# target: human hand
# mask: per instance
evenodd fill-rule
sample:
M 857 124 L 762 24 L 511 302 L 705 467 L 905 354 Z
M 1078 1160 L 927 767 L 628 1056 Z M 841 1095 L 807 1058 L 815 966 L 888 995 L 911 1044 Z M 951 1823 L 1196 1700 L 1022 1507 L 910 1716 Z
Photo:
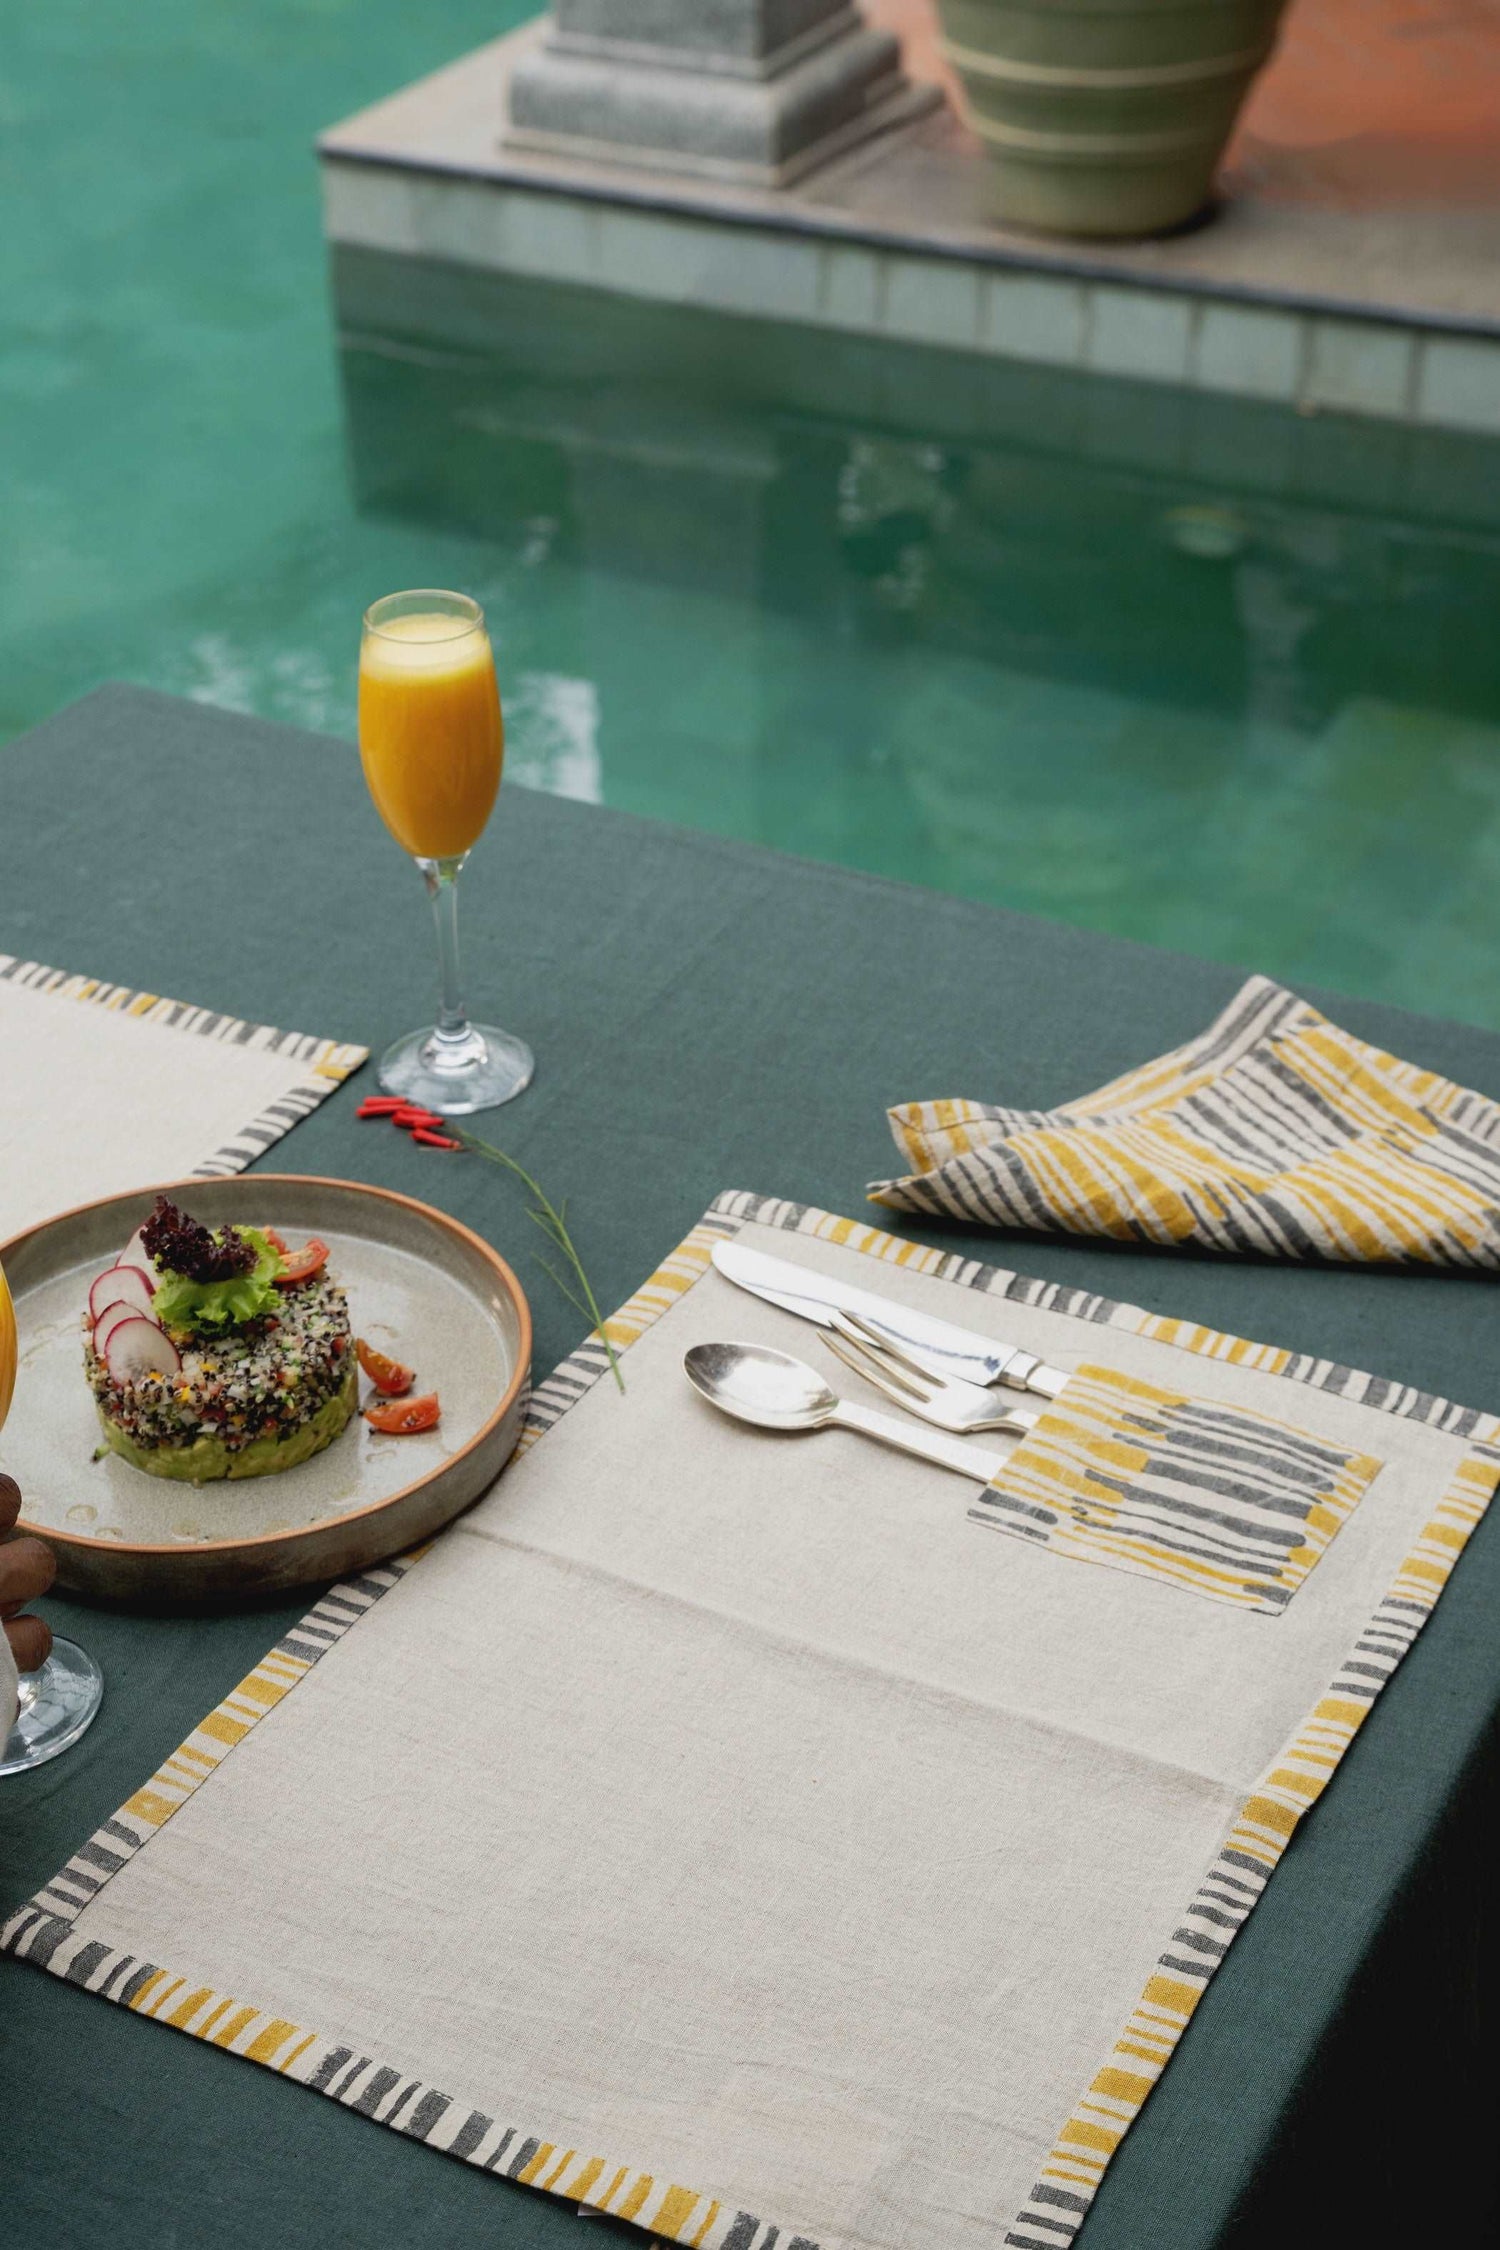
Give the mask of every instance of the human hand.
M 44 1664 L 53 1644 L 50 1628 L 39 1618 L 18 1614 L 27 1602 L 45 1593 L 54 1580 L 56 1565 L 52 1552 L 42 1541 L 29 1534 L 10 1536 L 21 1509 L 21 1491 L 13 1479 L 0 1473 L 0 1618 L 18 1671 L 32 1671 Z

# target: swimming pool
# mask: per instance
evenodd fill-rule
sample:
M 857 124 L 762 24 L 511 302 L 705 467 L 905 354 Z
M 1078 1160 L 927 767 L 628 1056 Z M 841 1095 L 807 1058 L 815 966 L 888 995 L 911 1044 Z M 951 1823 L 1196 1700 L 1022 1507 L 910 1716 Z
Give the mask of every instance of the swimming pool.
M 469 5 L 426 55 L 376 7 L 382 51 L 372 63 L 343 0 L 317 15 L 271 0 L 238 26 L 204 25 L 175 0 L 142 55 L 140 18 L 117 10 L 127 86 L 108 104 L 106 51 L 86 75 L 105 140 L 79 173 L 59 161 L 39 240 L 63 230 L 60 257 L 11 240 L 16 321 L 0 359 L 13 409 L 3 473 L 16 584 L 5 622 L 4 721 L 14 729 L 109 675 L 350 734 L 359 611 L 399 584 L 462 584 L 489 608 L 506 692 L 512 779 L 1500 1028 L 1500 447 L 1478 441 L 694 315 L 354 257 L 336 275 L 343 330 L 337 361 L 316 246 L 315 182 L 303 131 L 505 23 Z M 28 25 L 34 85 L 45 88 L 112 4 Z M 127 113 L 141 143 L 120 187 L 106 159 Z M 218 133 L 199 114 L 207 84 L 219 87 Z M 249 87 L 225 129 L 224 86 Z
M 1500 1021 L 1500 695 L 1490 622 L 1500 611 L 1500 524 L 1485 518 L 1500 483 L 1500 447 L 1189 394 L 808 333 L 345 252 L 337 272 L 351 471 L 362 520 L 462 561 L 494 614 L 513 720 L 514 771 L 531 782 L 974 896 L 1420 1006 Z

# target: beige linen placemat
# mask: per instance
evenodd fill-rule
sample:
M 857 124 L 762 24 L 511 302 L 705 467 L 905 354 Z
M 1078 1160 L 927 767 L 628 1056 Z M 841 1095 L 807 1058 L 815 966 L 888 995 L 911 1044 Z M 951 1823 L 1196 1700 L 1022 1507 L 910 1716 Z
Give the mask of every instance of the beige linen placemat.
M 609 1326 L 628 1373 L 622 1398 L 589 1345 L 536 1395 L 524 1458 L 429 1551 L 334 1591 L 4 1931 L 7 1947 L 87 1989 L 274 2069 L 440 2150 L 712 2250 L 979 2250 L 1069 2239 L 1237 1928 L 1432 1606 L 1500 1478 L 1500 1421 L 1389 1383 L 934 1252 L 827 1214 L 731 1193 Z M 1047 1357 L 1190 1397 L 1193 1414 L 1255 1415 L 1374 1469 L 1286 1603 L 1274 1615 L 976 1526 L 974 1487 L 842 1432 L 778 1440 L 718 1419 L 684 1384 L 681 1355 L 695 1341 L 743 1336 L 823 1360 L 814 1332 L 731 1288 L 708 1263 L 713 1240 L 731 1234 Z
M 0 1051 L 3 1055 L 3 1096 L 0 1100 L 0 1240 L 69 1208 L 156 1181 L 191 1175 L 218 1176 L 240 1172 L 314 1108 L 367 1058 L 367 1048 L 244 1022 L 209 1010 L 0 954 Z

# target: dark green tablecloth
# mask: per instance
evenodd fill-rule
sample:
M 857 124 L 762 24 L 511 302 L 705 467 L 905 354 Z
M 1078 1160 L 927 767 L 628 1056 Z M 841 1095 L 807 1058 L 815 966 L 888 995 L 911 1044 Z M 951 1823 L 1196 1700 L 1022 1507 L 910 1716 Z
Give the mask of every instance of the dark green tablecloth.
M 571 1212 L 602 1301 L 622 1300 L 723 1186 L 749 1187 L 857 1213 L 865 1180 L 890 1168 L 882 1111 L 894 1099 L 963 1092 L 1042 1107 L 1072 1096 L 1198 1030 L 1235 990 L 1239 973 L 512 789 L 464 884 L 470 992 L 536 1047 L 538 1079 L 497 1130 Z M 1484 1893 L 1485 1747 L 1500 1700 L 1500 1519 L 1482 1526 L 1435 1615 L 1216 1978 L 1162 2085 L 1114 2164 L 1085 2233 L 1087 2250 L 1190 2250 L 1285 2239 L 1310 2178 L 1356 2200 L 1329 2241 L 1393 2241 L 1474 2239 L 1485 2209 L 1493 2047 L 1474 2020 L 1475 1903 Z M 431 1010 L 431 949 L 419 887 L 367 807 L 352 747 L 133 690 L 109 689 L 0 751 L 0 949 L 378 1049 Z M 216 2249 L 572 2244 L 580 2222 L 550 2199 L 485 2178 L 270 2076 L 7 1961 L 0 1965 L 0 2238 L 45 2249 L 213 2244 Z M 946 1243 L 1141 1303 L 1404 1378 L 1484 1409 L 1500 1408 L 1495 1281 L 1450 1275 L 1293 1268 L 949 1232 Z M 109 1685 L 102 1716 L 78 1750 L 0 1791 L 0 1908 L 26 1895 L 153 1769 L 304 1605 L 188 1622 L 72 1609 L 50 1608 L 102 1658 Z M 274 1167 L 366 1179 L 433 1200 L 497 1242 L 533 1288 L 539 1372 L 577 1342 L 582 1324 L 533 1264 L 519 1196 L 493 1167 L 423 1151 L 352 1114 L 367 1072 L 280 1144 Z M 1356 1033 L 1500 1096 L 1500 1038 L 1362 1003 L 1314 995 Z M 1442 2194 L 1426 2185 L 1428 2112 L 1446 2126 Z

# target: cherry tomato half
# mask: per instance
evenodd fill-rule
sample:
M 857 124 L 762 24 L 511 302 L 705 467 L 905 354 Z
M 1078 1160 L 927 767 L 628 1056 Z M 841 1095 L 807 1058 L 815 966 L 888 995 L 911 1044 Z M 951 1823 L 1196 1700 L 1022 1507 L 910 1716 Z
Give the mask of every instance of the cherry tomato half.
M 313 1238 L 298 1251 L 285 1253 L 282 1270 L 275 1278 L 276 1286 L 286 1288 L 298 1286 L 314 1278 L 323 1269 L 329 1255 L 328 1246 L 317 1238 Z
M 415 1399 L 393 1400 L 364 1408 L 364 1418 L 373 1428 L 385 1434 L 402 1435 L 427 1431 L 435 1426 L 440 1416 L 440 1406 L 437 1394 L 431 1393 Z
M 379 1392 L 388 1397 L 398 1397 L 410 1391 L 415 1379 L 414 1370 L 371 1346 L 363 1339 L 356 1339 L 356 1350 L 360 1366 Z

